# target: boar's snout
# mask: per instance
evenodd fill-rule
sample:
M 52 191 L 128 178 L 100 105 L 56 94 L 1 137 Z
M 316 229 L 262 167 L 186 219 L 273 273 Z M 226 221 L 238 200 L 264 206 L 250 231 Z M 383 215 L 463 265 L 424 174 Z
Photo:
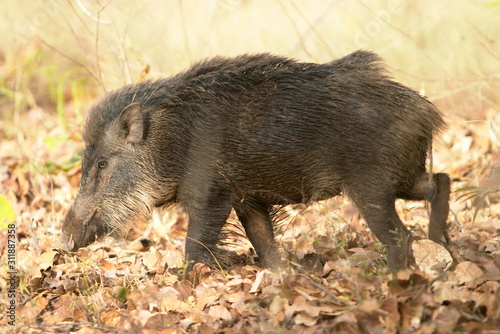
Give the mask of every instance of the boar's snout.
M 82 246 L 82 242 L 84 237 L 85 225 L 83 222 L 79 222 L 75 214 L 73 206 L 68 213 L 63 223 L 62 234 L 60 240 L 66 250 L 72 251 L 76 251 Z
M 82 207 L 75 202 L 73 206 L 70 209 L 63 223 L 62 234 L 60 240 L 66 249 L 70 251 L 75 251 L 92 243 L 100 237 L 104 236 L 107 231 L 104 224 L 100 210 L 82 210 Z

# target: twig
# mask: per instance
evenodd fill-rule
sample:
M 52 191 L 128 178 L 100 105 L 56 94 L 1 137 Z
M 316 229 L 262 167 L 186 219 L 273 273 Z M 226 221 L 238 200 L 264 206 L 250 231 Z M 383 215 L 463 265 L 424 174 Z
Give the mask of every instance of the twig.
M 73 62 L 82 68 L 93 78 L 98 82 L 101 83 L 101 82 L 97 76 L 93 73 L 93 71 L 83 64 L 75 59 L 71 57 L 60 51 L 51 45 L 41 38 L 40 39 L 41 43 L 43 44 L 52 50 L 56 52 L 67 59 Z
M 75 1 L 81 10 L 88 16 L 99 23 L 106 24 L 111 24 L 111 21 L 103 20 L 99 17 L 101 16 L 96 17 L 91 14 L 81 2 L 80 0 L 75 0 Z M 107 4 L 104 6 L 103 6 L 99 13 L 101 12 L 103 8 L 107 6 Z M 109 2 L 108 3 L 109 5 Z
M 101 12 L 105 9 L 110 2 L 109 0 L 107 3 L 100 8 L 97 15 L 98 15 L 98 19 L 96 25 L 96 34 L 95 43 L 96 63 L 99 80 L 100 83 L 105 92 L 107 92 L 107 90 L 104 84 L 103 85 L 102 73 L 100 65 L 99 56 L 99 33 L 101 20 L 100 19 Z
M 189 60 L 193 59 L 192 58 L 192 57 L 189 46 L 189 36 L 186 25 L 186 19 L 184 11 L 183 2 L 182 0 L 178 0 L 179 8 L 181 16 L 182 23 L 182 27 L 184 44 L 184 48 Z
M 293 19 L 285 6 L 282 2 L 283 1 L 279 1 L 280 6 L 287 17 L 295 32 L 299 39 L 299 44 L 303 50 L 310 58 L 315 59 L 316 57 L 311 53 L 308 51 L 306 46 L 304 42 L 303 37 L 299 29 L 296 24 L 294 19 Z
M 310 284 L 326 293 L 329 296 L 335 301 L 333 302 L 340 306 L 346 306 L 353 307 L 353 305 L 347 302 L 340 299 L 334 294 L 320 284 L 315 282 L 313 279 L 307 276 L 304 276 L 305 278 L 309 280 Z
M 309 20 L 300 9 L 297 5 L 297 2 L 291 1 L 290 3 L 296 11 L 308 25 L 308 29 L 299 37 L 301 40 L 305 38 L 312 31 L 323 44 L 328 51 L 329 55 L 333 58 L 335 55 L 334 51 L 330 47 L 329 43 L 323 37 L 315 27 L 319 24 L 318 23 L 324 19 L 329 11 L 330 6 L 332 6 L 335 2 L 331 2 L 328 7 L 323 10 L 320 15 L 316 18 L 314 23 L 311 23 Z

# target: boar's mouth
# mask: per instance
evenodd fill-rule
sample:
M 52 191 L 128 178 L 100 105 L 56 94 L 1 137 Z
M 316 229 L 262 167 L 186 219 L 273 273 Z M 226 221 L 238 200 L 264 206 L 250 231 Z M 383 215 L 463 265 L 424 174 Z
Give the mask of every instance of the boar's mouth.
M 102 213 L 100 209 L 95 209 L 89 219 L 87 219 L 82 222 L 74 218 L 73 212 L 69 212 L 64 225 L 69 225 L 74 232 L 68 231 L 64 231 L 61 237 L 61 241 L 69 251 L 77 251 L 79 248 L 84 247 L 96 241 L 101 237 L 107 234 L 108 232 L 106 228 L 102 217 Z

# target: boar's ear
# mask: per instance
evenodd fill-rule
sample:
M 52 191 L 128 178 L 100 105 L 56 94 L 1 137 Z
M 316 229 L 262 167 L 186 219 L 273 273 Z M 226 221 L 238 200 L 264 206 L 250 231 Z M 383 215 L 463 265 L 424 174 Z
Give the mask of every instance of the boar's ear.
M 120 126 L 123 134 L 126 141 L 130 143 L 138 143 L 143 140 L 144 134 L 144 116 L 142 112 L 140 103 L 132 103 L 123 109 L 120 114 L 119 117 Z

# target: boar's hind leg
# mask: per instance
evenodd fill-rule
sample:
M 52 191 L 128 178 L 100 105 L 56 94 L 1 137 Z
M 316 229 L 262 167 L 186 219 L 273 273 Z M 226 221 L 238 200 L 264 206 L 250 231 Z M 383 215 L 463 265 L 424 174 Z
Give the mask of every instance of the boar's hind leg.
M 433 175 L 433 185 L 429 184 L 429 173 L 422 173 L 417 179 L 412 188 L 410 193 L 405 196 L 401 196 L 402 198 L 412 200 L 428 200 L 431 204 L 431 210 L 429 228 L 429 239 L 448 248 L 449 236 L 448 238 L 446 222 L 448 216 L 449 210 L 450 184 L 450 179 L 448 175 L 443 173 L 438 173 Z
M 388 189 L 387 185 L 372 186 L 368 192 L 366 189 L 351 189 L 347 191 L 349 196 L 357 206 L 372 232 L 386 248 L 388 253 L 387 258 L 387 263 L 390 270 L 394 272 L 400 269 L 406 268 L 414 262 L 411 250 L 411 235 L 408 229 L 404 226 L 395 209 L 395 196 L 391 193 L 383 190 Z
M 236 201 L 233 205 L 239 219 L 242 224 L 249 239 L 254 247 L 257 254 L 263 262 L 265 266 L 272 268 L 278 267 L 280 263 L 280 259 L 276 247 L 274 236 L 273 227 L 269 214 L 269 204 L 261 203 L 252 199 L 246 199 L 243 201 Z
M 186 272 L 191 271 L 195 263 L 205 263 L 217 266 L 219 262 L 216 257 L 222 229 L 231 211 L 230 193 L 222 182 L 215 180 L 210 187 L 205 187 L 200 182 L 197 186 L 191 185 L 189 193 L 183 197 L 188 199 L 181 202 L 187 212 L 189 217 L 185 251 L 188 264 Z

